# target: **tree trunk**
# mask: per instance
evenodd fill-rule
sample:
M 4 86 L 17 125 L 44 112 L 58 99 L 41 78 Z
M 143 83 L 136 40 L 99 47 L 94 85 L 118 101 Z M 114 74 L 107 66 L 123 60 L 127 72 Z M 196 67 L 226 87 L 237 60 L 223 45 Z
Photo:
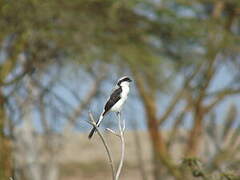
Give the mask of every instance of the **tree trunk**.
M 161 135 L 158 130 L 158 122 L 156 117 L 155 116 L 155 109 L 154 106 L 150 107 L 146 108 L 147 117 L 148 131 L 151 140 L 153 152 L 154 173 L 155 180 L 159 180 L 161 176 L 160 170 L 161 170 L 160 166 L 161 162 L 161 154 L 165 154 L 166 150 L 163 144 L 163 140 Z
M 10 179 L 8 178 L 12 177 L 12 167 L 11 150 L 11 142 L 9 138 L 7 138 L 4 132 L 4 129 L 6 120 L 6 116 L 4 106 L 4 98 L 0 91 L 0 179 Z
M 153 153 L 154 173 L 154 179 L 156 180 L 160 180 L 161 178 L 161 171 L 162 167 L 164 167 L 177 179 L 181 179 L 181 175 L 180 173 L 172 163 L 166 147 L 166 145 L 162 136 L 162 134 L 159 130 L 159 125 L 157 115 L 156 103 L 153 92 L 150 93 L 146 91 L 144 87 L 140 78 L 136 75 L 135 78 L 137 87 L 144 104 L 147 118 L 148 131 L 151 141 Z
M 189 157 L 193 157 L 197 155 L 199 151 L 198 150 L 200 144 L 202 131 L 202 123 L 204 115 L 203 109 L 200 105 L 200 107 L 196 107 L 194 118 L 195 116 L 195 118 L 192 130 L 191 131 L 189 137 L 190 138 L 188 143 L 186 153 L 185 155 Z

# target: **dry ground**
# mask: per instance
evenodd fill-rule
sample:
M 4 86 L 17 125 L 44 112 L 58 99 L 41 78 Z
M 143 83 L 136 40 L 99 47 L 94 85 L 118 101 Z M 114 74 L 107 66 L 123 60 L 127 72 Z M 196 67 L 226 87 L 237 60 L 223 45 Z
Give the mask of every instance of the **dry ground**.
M 111 171 L 105 150 L 100 138 L 96 135 L 89 141 L 86 134 L 76 133 L 70 132 L 72 133 L 65 133 L 68 135 L 63 138 L 66 138 L 64 142 L 69 142 L 66 144 L 64 144 L 64 148 L 61 153 L 59 161 L 60 163 L 60 180 L 111 180 Z M 141 180 L 141 174 L 138 166 L 137 153 L 135 138 L 136 132 L 125 132 L 126 148 L 124 166 L 122 174 L 122 179 L 127 180 Z M 148 178 L 148 180 L 152 180 L 151 153 L 151 146 L 149 138 L 147 132 L 138 132 L 141 141 L 142 157 Z M 186 134 L 186 130 L 182 130 L 177 138 L 178 138 L 178 143 L 173 142 L 172 152 L 170 153 L 175 155 L 171 157 L 178 163 L 181 163 L 182 156 L 182 152 L 184 143 L 184 138 Z M 120 142 L 119 138 L 113 135 L 108 133 L 104 134 L 113 154 L 115 162 L 116 164 L 119 160 L 120 154 Z M 209 149 L 209 153 L 213 149 L 206 140 L 202 145 L 199 150 L 203 152 L 206 148 Z M 168 136 L 167 131 L 162 135 Z
M 60 180 L 79 180 L 83 179 L 88 180 L 106 180 L 111 179 L 111 172 L 110 167 L 108 163 L 107 155 L 101 142 L 98 136 L 95 135 L 92 140 L 88 140 L 87 135 L 88 134 L 72 133 L 65 137 L 68 143 L 65 145 L 60 155 Z M 127 180 L 132 180 L 133 178 L 137 180 L 142 178 L 137 163 L 136 149 L 133 132 L 125 132 L 126 142 L 126 152 L 123 171 L 122 175 L 122 179 Z M 140 132 L 140 135 L 142 144 L 142 155 L 145 165 L 147 173 L 151 180 L 151 151 L 148 136 L 146 132 Z M 117 163 L 119 159 L 120 153 L 120 142 L 118 138 L 110 134 L 106 134 L 106 138 L 108 143 L 111 148 L 114 158 L 115 163 Z

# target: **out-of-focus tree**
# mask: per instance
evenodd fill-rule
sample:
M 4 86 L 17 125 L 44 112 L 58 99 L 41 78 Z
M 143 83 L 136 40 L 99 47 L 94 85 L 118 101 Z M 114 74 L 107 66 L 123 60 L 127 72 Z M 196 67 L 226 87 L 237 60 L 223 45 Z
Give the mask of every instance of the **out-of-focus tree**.
M 145 108 L 149 134 L 151 138 L 152 144 L 155 179 L 159 179 L 165 171 L 160 170 L 164 167 L 173 176 L 177 179 L 182 179 L 182 172 L 176 166 L 171 157 L 171 141 L 175 139 L 177 131 L 187 114 L 191 114 L 193 118 L 193 125 L 183 155 L 197 156 L 203 130 L 203 122 L 211 111 L 227 96 L 239 93 L 237 82 L 233 79 L 233 83 L 225 88 L 215 92 L 210 92 L 210 86 L 220 67 L 227 64 L 234 65 L 233 69 L 239 66 L 239 16 L 239 4 L 238 0 L 224 1 L 195 1 L 175 0 L 157 2 L 143 1 L 120 1 L 106 0 L 102 1 L 96 0 L 91 1 L 85 0 L 72 1 L 62 0 L 41 1 L 31 0 L 20 0 L 18 1 L 6 1 L 0 4 L 0 40 L 3 57 L 0 67 L 0 80 L 1 90 L 0 94 L 1 104 L 0 115 L 1 149 L 0 176 L 5 178 L 11 176 L 11 145 L 4 131 L 8 117 L 6 103 L 11 101 L 11 93 L 17 89 L 20 84 L 24 85 L 23 78 L 27 76 L 34 79 L 33 71 L 43 72 L 57 64 L 71 64 L 77 62 L 86 68 L 92 65 L 97 60 L 115 65 L 117 68 L 132 72 L 135 79 L 140 96 Z M 157 96 L 178 76 L 182 77 L 182 85 L 175 93 L 169 105 L 159 117 L 158 101 Z M 177 109 L 177 105 L 183 102 L 184 105 L 177 116 L 169 141 L 163 138 L 161 127 Z M 93 92 L 79 108 L 86 107 L 97 88 L 93 88 Z M 73 115 L 69 116 L 71 121 L 77 117 L 81 111 L 76 110 Z M 52 89 L 39 86 L 44 94 Z M 165 68 L 167 66 L 172 75 L 166 75 Z M 38 77 L 36 83 L 40 84 Z
M 169 104 L 160 117 L 157 116 L 158 112 L 157 99 L 158 90 L 152 87 L 157 81 L 150 80 L 147 73 L 144 74 L 135 67 L 133 71 L 138 89 L 145 105 L 150 135 L 152 140 L 155 165 L 155 179 L 162 177 L 160 164 L 163 164 L 176 179 L 182 179 L 184 174 L 172 163 L 170 150 L 159 128 L 176 110 L 177 104 L 185 102 L 185 106 L 179 113 L 176 119 L 176 123 L 173 129 L 171 137 L 175 136 L 177 128 L 187 114 L 191 114 L 193 118 L 191 131 L 187 137 L 187 143 L 183 155 L 189 157 L 199 156 L 203 130 L 203 122 L 208 117 L 208 113 L 210 112 L 227 97 L 239 93 L 239 84 L 235 80 L 238 75 L 232 77 L 231 85 L 227 85 L 226 89 L 221 89 L 217 92 L 211 92 L 210 88 L 213 81 L 222 66 L 231 63 L 239 68 L 239 59 L 235 56 L 229 55 L 230 51 L 233 55 L 238 55 L 238 40 L 239 30 L 234 30 L 234 28 L 240 29 L 236 16 L 230 18 L 229 14 L 236 14 L 239 8 L 239 2 L 233 1 L 230 3 L 222 1 L 212 2 L 195 2 L 173 1 L 164 3 L 160 10 L 170 11 L 172 14 L 168 14 L 160 13 L 159 17 L 165 16 L 169 18 L 166 22 L 170 24 L 172 17 L 174 23 L 185 22 L 178 27 L 172 28 L 173 34 L 169 34 L 167 37 L 162 37 L 162 41 L 171 39 L 174 42 L 168 41 L 166 46 L 172 46 L 173 53 L 168 53 L 169 58 L 174 54 L 180 62 L 176 62 L 184 72 L 176 73 L 184 75 L 182 85 L 173 97 Z M 181 16 L 181 8 L 190 10 L 191 15 Z M 235 7 L 229 11 L 229 6 L 232 7 L 233 3 Z M 159 77 L 156 73 L 153 77 Z M 188 36 L 184 37 L 185 32 Z M 236 19 L 233 22 L 232 18 Z M 181 41 L 182 37 L 185 40 Z M 175 9 L 175 12 L 171 11 Z M 180 44 L 174 47 L 178 43 Z
M 67 58 L 65 62 L 73 60 L 77 60 L 82 64 L 89 65 L 91 60 L 102 59 L 110 60 L 111 58 L 115 59 L 118 52 L 115 52 L 116 47 L 122 47 L 132 39 L 136 43 L 141 41 L 142 37 L 138 36 L 137 34 L 145 34 L 140 31 L 136 34 L 135 29 L 141 25 L 135 20 L 140 20 L 141 16 L 133 12 L 133 7 L 128 7 L 123 4 L 119 4 L 112 1 L 105 1 L 101 2 L 97 1 L 76 1 L 72 2 L 68 1 L 50 1 L 42 1 L 22 0 L 17 2 L 11 1 L 4 1 L 1 5 L 0 9 L 1 15 L 0 28 L 1 26 L 0 40 L 2 47 L 1 80 L 0 84 L 2 88 L 1 97 L 2 106 L 1 111 L 1 148 L 1 177 L 8 178 L 11 174 L 11 145 L 6 133 L 4 133 L 8 119 L 7 114 L 6 104 L 11 101 L 13 91 L 17 89 L 19 84 L 24 84 L 22 79 L 27 76 L 33 77 L 31 73 L 35 70 L 39 72 L 44 70 L 57 63 L 61 59 Z M 107 19 L 108 23 L 103 23 Z

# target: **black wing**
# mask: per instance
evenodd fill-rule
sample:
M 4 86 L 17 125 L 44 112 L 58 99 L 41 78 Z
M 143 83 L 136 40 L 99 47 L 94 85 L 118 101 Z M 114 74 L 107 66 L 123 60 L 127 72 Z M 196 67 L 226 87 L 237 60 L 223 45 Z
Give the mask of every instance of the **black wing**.
M 120 87 L 114 91 L 111 95 L 104 108 L 104 111 L 103 116 L 113 107 L 115 103 L 116 103 L 120 100 L 121 96 L 122 88 Z

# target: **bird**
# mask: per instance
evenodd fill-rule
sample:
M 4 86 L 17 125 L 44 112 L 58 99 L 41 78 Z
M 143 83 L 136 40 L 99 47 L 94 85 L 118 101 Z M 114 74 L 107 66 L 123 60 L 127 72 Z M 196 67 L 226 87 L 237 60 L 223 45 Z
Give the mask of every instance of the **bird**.
M 124 104 L 125 104 L 126 100 L 127 100 L 130 88 L 130 83 L 133 81 L 127 76 L 122 76 L 117 82 L 115 90 L 113 91 L 107 101 L 99 118 L 97 122 L 96 121 L 96 126 L 100 127 L 100 124 L 104 118 L 109 112 L 113 112 L 120 113 Z M 96 129 L 97 128 L 93 127 L 88 136 L 89 139 L 92 139 L 91 138 L 96 130 Z

